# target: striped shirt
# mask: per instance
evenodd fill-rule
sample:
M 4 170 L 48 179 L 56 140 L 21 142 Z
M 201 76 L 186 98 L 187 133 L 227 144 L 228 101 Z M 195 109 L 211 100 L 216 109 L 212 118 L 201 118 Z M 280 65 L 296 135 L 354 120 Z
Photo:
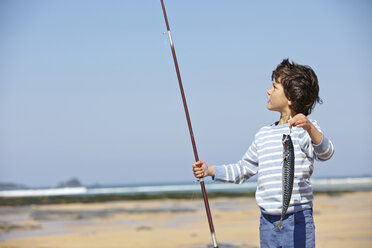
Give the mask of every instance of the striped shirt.
M 280 215 L 282 208 L 282 173 L 283 151 L 282 138 L 284 134 L 289 134 L 289 125 L 285 124 L 277 126 L 275 124 L 262 127 L 255 136 L 255 138 L 248 150 L 237 163 L 214 166 L 215 170 L 215 175 L 214 180 L 219 181 L 240 184 L 256 174 L 258 176 L 257 180 L 256 199 L 258 205 L 264 213 L 274 215 Z M 334 152 L 334 148 L 332 143 L 323 133 L 321 143 L 317 145 L 313 144 L 309 135 L 303 128 L 292 127 L 291 136 L 295 152 L 295 173 L 293 189 L 291 200 L 287 213 L 292 213 L 306 209 L 312 208 L 313 194 L 310 178 L 313 172 L 313 166 L 314 160 L 325 161 L 331 158 Z M 315 127 L 321 132 L 321 131 L 316 121 L 312 121 Z

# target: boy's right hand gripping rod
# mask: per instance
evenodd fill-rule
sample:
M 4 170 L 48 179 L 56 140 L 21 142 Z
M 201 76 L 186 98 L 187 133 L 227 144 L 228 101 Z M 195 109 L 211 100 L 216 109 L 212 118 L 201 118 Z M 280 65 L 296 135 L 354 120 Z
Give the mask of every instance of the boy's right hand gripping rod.
M 163 0 L 161 0 L 162 7 L 165 21 L 167 29 L 167 33 L 169 38 L 170 43 L 173 56 L 173 58 L 178 79 L 180 91 L 181 91 L 182 98 L 185 112 L 189 130 L 192 144 L 195 158 L 196 162 L 200 160 L 199 159 L 197 151 L 193 133 L 190 119 L 183 87 L 180 73 L 177 60 L 175 51 L 173 43 L 171 36 L 169 25 Z M 213 244 L 214 248 L 218 248 L 212 218 L 210 209 L 206 192 L 203 178 L 200 178 L 200 183 L 203 197 L 209 224 Z

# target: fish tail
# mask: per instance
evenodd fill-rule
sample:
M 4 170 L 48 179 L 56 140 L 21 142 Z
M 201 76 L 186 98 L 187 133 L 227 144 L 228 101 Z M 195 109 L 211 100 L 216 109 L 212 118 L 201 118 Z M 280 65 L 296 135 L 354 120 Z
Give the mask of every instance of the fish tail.
M 273 226 L 275 227 L 271 230 L 275 230 L 278 226 L 281 232 L 282 229 L 282 225 L 283 221 L 281 218 L 279 222 L 276 226 Z

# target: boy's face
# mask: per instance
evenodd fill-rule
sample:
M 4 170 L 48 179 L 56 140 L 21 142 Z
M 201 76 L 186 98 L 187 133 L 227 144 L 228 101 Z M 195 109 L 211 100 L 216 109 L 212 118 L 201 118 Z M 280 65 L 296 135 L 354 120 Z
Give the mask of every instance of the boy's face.
M 268 95 L 267 94 L 268 101 L 267 105 L 267 109 L 273 111 L 277 111 L 281 113 L 290 113 L 290 109 L 289 107 L 291 103 L 287 98 L 284 93 L 283 85 L 274 81 L 273 82 L 272 87 L 267 91 Z

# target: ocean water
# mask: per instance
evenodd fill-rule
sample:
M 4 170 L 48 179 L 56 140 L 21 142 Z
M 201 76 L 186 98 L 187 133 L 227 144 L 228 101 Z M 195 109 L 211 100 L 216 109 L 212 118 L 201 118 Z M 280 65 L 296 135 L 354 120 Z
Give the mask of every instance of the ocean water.
M 90 187 L 52 188 L 38 188 L 18 190 L 6 190 L 0 191 L 0 197 L 16 197 L 51 196 L 70 196 L 74 195 L 79 196 L 110 195 L 126 195 L 149 194 L 174 193 L 196 193 L 200 192 L 200 184 L 197 182 L 189 182 L 191 183 L 169 184 L 137 185 L 122 185 Z M 349 191 L 372 190 L 372 177 L 349 177 L 345 178 L 312 178 L 311 180 L 314 192 L 329 191 Z M 233 193 L 254 192 L 256 189 L 256 181 L 248 181 L 242 184 L 219 183 L 206 181 L 205 182 L 207 192 L 220 193 Z

